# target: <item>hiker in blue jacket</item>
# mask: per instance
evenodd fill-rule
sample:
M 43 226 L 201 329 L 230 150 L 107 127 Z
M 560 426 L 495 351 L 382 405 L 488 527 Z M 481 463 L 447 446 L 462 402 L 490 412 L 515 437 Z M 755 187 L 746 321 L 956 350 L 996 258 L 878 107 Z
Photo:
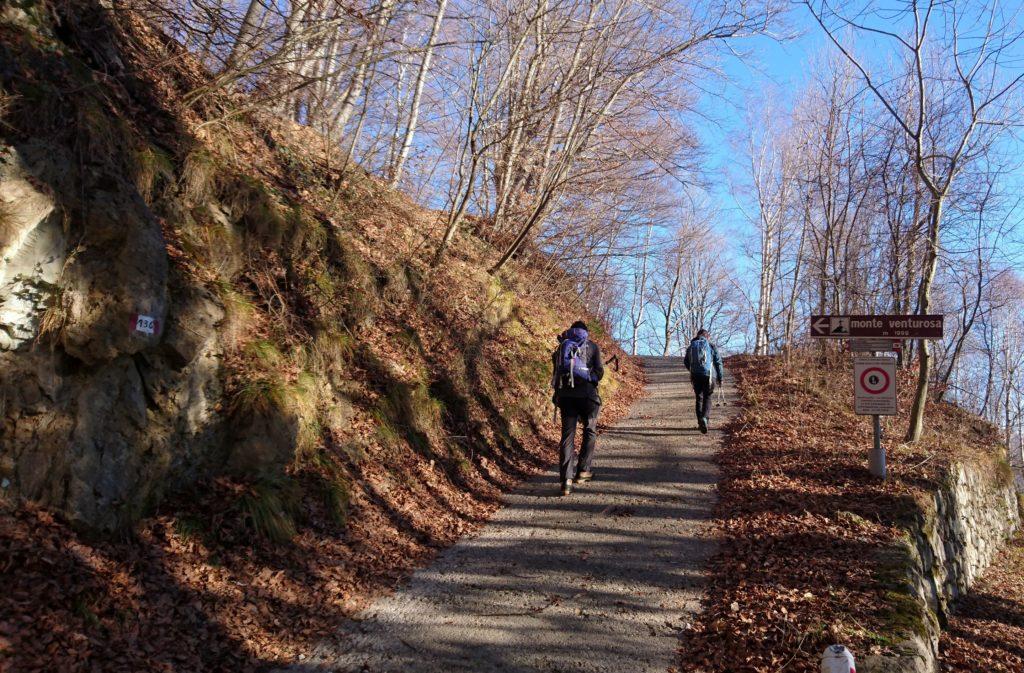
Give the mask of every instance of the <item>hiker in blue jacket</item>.
M 574 481 L 578 483 L 588 481 L 592 478 L 591 464 L 596 443 L 597 421 L 601 400 L 597 390 L 604 373 L 600 350 L 597 344 L 590 340 L 587 325 L 581 321 L 577 321 L 559 336 L 559 344 L 552 356 L 553 368 L 552 385 L 554 389 L 553 402 L 561 412 L 560 475 L 563 497 L 571 493 Z M 578 461 L 575 452 L 576 426 L 583 424 L 583 436 Z
M 708 429 L 709 417 L 712 395 L 715 385 L 721 385 L 723 376 L 723 364 L 716 347 L 710 342 L 708 332 L 702 328 L 691 341 L 684 357 L 684 365 L 689 370 L 695 395 L 695 405 L 699 430 L 706 435 Z

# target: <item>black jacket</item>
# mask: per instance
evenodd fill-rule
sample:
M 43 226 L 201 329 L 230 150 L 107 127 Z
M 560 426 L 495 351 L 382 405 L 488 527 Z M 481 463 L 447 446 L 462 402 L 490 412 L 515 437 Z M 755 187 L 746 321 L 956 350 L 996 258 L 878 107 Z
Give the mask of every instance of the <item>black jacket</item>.
M 584 381 L 576 380 L 573 388 L 565 385 L 560 386 L 558 379 L 558 363 L 560 347 L 555 349 L 552 355 L 553 372 L 552 377 L 552 384 L 555 390 L 554 394 L 556 400 L 571 398 L 588 398 L 600 404 L 601 400 L 598 391 L 598 382 L 603 378 L 604 372 L 603 362 L 599 346 L 594 342 L 588 339 L 587 344 L 588 353 L 587 358 L 587 366 L 593 374 L 596 381 Z

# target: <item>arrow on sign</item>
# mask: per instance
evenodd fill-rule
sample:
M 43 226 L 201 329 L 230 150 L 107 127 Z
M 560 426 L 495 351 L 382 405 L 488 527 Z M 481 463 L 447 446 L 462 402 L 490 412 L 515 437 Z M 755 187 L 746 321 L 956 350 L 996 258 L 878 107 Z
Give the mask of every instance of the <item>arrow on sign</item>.
M 822 335 L 828 334 L 829 327 L 830 325 L 830 321 L 828 317 L 823 317 L 812 323 L 812 328 L 815 333 Z

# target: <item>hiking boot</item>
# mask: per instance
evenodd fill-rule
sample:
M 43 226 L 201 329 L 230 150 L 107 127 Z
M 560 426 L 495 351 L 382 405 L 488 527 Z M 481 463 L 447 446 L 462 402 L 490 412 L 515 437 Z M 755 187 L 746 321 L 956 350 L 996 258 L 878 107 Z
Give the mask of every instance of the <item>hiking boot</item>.
M 593 477 L 593 473 L 590 471 L 581 471 L 576 476 L 576 481 L 580 483 L 590 481 Z
M 702 434 L 707 434 L 708 429 L 706 419 L 700 418 L 698 421 L 698 428 Z
M 566 496 L 570 495 L 572 491 L 573 481 L 570 479 L 563 482 L 561 492 L 561 496 Z

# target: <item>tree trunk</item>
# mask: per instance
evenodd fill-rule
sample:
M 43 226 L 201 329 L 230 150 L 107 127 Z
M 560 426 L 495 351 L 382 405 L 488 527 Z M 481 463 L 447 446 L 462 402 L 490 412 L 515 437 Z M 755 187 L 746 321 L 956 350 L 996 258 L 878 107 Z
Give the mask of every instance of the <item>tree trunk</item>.
M 435 41 L 444 17 L 448 0 L 439 0 L 437 12 L 433 21 L 422 61 L 418 72 L 408 118 L 400 150 L 393 169 L 390 185 L 393 189 L 399 184 L 405 165 L 409 155 L 418 123 L 419 109 L 424 87 L 431 64 Z
M 224 73 L 233 70 L 243 58 L 247 56 L 254 46 L 252 40 L 257 30 L 257 26 L 262 22 L 262 18 L 266 12 L 266 8 L 260 0 L 252 0 L 248 7 L 240 25 L 230 52 L 225 62 Z
M 631 355 L 636 356 L 639 329 L 644 321 L 644 316 L 648 260 L 651 236 L 654 224 L 649 224 L 646 234 L 643 252 L 640 277 L 634 288 L 635 292 L 633 304 L 631 308 L 632 331 L 631 342 Z
M 375 58 L 381 37 L 391 20 L 396 0 L 382 0 L 379 9 L 379 14 L 369 37 L 368 42 L 356 68 L 356 71 L 343 99 L 340 107 L 333 121 L 333 127 L 343 133 L 355 109 L 356 102 L 360 99 L 365 87 L 367 69 Z
M 933 193 L 929 209 L 928 235 L 925 268 L 922 274 L 919 289 L 919 314 L 923 315 L 929 312 L 931 304 L 931 291 L 936 272 L 939 253 L 939 229 L 942 216 L 945 194 Z M 931 374 L 932 357 L 930 345 L 927 340 L 919 340 L 919 370 L 914 400 L 912 404 L 909 424 L 905 441 L 914 442 L 919 440 L 923 431 L 924 415 L 929 389 L 929 382 Z

